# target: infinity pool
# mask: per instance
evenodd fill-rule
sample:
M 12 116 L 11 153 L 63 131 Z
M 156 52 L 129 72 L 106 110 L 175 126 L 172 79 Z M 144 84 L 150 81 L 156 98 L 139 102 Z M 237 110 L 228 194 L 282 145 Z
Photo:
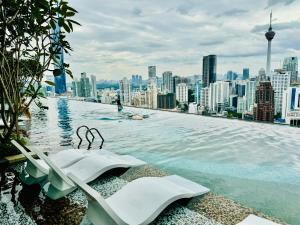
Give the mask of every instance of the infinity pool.
M 159 111 L 131 108 L 125 108 L 125 112 L 135 112 L 150 115 L 148 119 L 140 121 L 129 120 L 123 115 L 118 113 L 116 106 L 49 98 L 47 102 L 49 111 L 34 110 L 32 121 L 24 124 L 29 130 L 31 142 L 47 150 L 56 151 L 78 144 L 78 140 L 75 134 L 77 126 L 84 125 L 98 128 L 105 139 L 104 148 L 116 152 L 130 154 L 157 166 L 169 172 L 181 175 L 207 186 L 214 192 L 232 199 L 246 206 L 251 207 L 294 225 L 300 225 L 300 129 L 286 126 L 247 122 Z

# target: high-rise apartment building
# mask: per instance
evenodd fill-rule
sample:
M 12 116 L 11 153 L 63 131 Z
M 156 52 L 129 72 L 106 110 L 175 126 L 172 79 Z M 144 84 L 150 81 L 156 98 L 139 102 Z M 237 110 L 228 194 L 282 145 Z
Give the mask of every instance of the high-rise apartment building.
M 229 98 L 229 106 L 231 110 L 236 110 L 237 109 L 238 101 L 238 96 L 236 95 L 230 95 Z
M 172 73 L 171 71 L 167 71 L 162 74 L 163 84 L 163 92 L 168 93 L 173 93 L 173 88 L 174 90 L 173 84 L 174 86 L 173 80 Z
M 150 80 L 150 82 L 147 89 L 146 94 L 146 104 L 149 108 L 153 109 L 157 109 L 157 98 L 158 92 L 156 82 L 154 80 Z
M 209 87 L 210 84 L 216 82 L 216 80 L 217 72 L 216 74 L 217 68 L 217 56 L 215 55 L 207 55 L 209 56 L 204 56 L 203 59 L 202 84 L 204 88 L 207 87 Z
M 287 71 L 283 70 L 278 69 L 271 73 L 270 78 L 271 82 L 274 92 L 274 104 L 275 108 L 274 109 L 274 113 L 277 114 L 282 112 L 282 106 L 283 92 L 287 90 L 290 85 L 290 79 L 291 75 L 290 72 L 285 72 Z
M 158 91 L 162 92 L 163 90 L 163 81 L 162 77 L 156 77 L 156 86 Z
M 248 80 L 250 75 L 250 73 L 249 68 L 243 68 L 243 80 Z
M 72 82 L 72 95 L 73 97 L 77 97 L 81 95 L 80 82 L 76 79 L 75 78 Z
M 246 91 L 245 95 L 246 99 L 246 110 L 249 112 L 253 112 L 253 106 L 255 102 L 255 97 L 256 87 L 257 83 L 255 79 L 251 79 L 253 80 L 247 80 L 246 83 Z
M 148 76 L 149 80 L 156 80 L 156 66 L 148 66 Z
M 285 123 L 294 126 L 300 127 L 300 87 L 289 87 L 283 94 L 282 114 L 282 118 L 285 119 Z
M 297 57 L 286 57 L 284 60 L 283 65 L 283 69 L 291 73 L 291 80 L 290 78 L 291 84 L 299 82 L 298 81 L 298 61 Z
M 144 91 L 139 91 L 141 90 L 137 91 L 136 91 L 132 93 L 132 105 L 138 107 L 145 107 L 146 105 L 146 95 Z
M 186 83 L 179 83 L 181 84 L 177 84 L 176 89 L 176 100 L 180 102 L 178 103 L 186 103 L 187 105 L 188 101 L 188 87 Z
M 180 82 L 181 84 L 181 78 L 178 76 L 174 76 L 173 79 L 173 93 L 176 93 L 176 87 Z
M 241 81 L 237 83 L 236 84 L 235 89 L 236 93 L 234 93 L 238 95 L 238 97 L 242 97 L 245 96 L 246 90 L 246 85 L 245 81 Z
M 228 71 L 226 75 L 226 80 L 232 81 L 237 79 L 238 78 L 238 74 L 237 73 L 232 71 Z
M 132 75 L 132 86 L 135 87 L 139 87 L 140 88 L 142 84 L 142 76 L 138 75 Z
M 205 108 L 205 109 L 209 109 L 209 88 L 207 87 L 203 88 L 202 87 L 201 94 L 201 98 L 200 96 L 201 102 L 201 106 Z
M 203 81 L 200 80 L 196 81 L 195 88 L 195 101 L 197 105 L 201 105 L 201 100 L 202 86 L 202 82 Z
M 211 84 L 209 87 L 209 110 L 215 112 L 220 112 L 224 111 L 227 106 L 229 106 L 229 101 L 230 91 L 229 82 L 223 81 L 216 81 L 216 82 Z
M 80 93 L 79 97 L 91 97 L 91 87 L 89 79 L 84 71 L 82 74 L 81 72 L 80 85 Z
M 131 87 L 130 82 L 125 76 L 123 79 L 119 81 L 120 93 L 120 100 L 122 104 L 127 105 L 131 105 Z
M 273 122 L 274 118 L 274 92 L 270 81 L 263 81 L 261 82 L 260 82 L 258 86 L 257 86 L 255 98 L 254 115 L 254 120 L 258 121 Z
M 237 100 L 237 113 L 244 113 L 246 110 L 246 97 L 244 96 L 242 97 L 238 97 Z
M 95 99 L 97 99 L 97 93 L 96 80 L 96 76 L 92 75 L 91 76 L 91 96 Z

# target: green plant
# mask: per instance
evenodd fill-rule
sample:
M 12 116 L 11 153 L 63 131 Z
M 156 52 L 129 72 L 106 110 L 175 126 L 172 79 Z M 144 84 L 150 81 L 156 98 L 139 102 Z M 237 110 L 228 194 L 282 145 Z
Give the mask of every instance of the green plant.
M 72 72 L 68 69 L 69 65 L 65 63 L 58 68 L 54 69 L 50 69 L 51 64 L 59 65 L 60 54 L 63 52 L 68 53 L 72 50 L 70 45 L 66 38 L 66 34 L 73 31 L 73 24 L 80 24 L 71 18 L 78 12 L 70 6 L 67 1 L 59 0 L 0 0 L 0 94 L 1 116 L 5 127 L 0 142 L 7 142 L 11 138 L 13 131 L 16 131 L 18 137 L 18 118 L 21 113 L 29 114 L 29 106 L 34 102 L 41 107 L 38 99 L 42 97 L 41 89 L 43 76 L 46 71 L 52 71 L 54 76 L 59 75 L 61 70 L 63 70 L 72 77 Z M 51 81 L 45 81 L 49 84 L 53 84 Z

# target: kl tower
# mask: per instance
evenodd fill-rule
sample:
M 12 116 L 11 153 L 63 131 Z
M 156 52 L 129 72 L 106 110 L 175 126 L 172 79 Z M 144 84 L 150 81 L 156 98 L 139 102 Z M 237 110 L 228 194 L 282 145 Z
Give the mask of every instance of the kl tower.
M 268 30 L 265 34 L 265 36 L 268 41 L 268 46 L 267 57 L 266 74 L 268 78 L 270 76 L 271 64 L 271 42 L 275 35 L 275 33 L 272 29 L 272 11 L 270 14 L 270 25 Z

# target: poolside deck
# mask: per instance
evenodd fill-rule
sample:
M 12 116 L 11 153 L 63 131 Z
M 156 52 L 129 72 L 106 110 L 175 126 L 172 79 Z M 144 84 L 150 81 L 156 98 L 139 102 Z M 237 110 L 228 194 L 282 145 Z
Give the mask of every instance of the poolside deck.
M 79 190 L 77 190 L 66 197 L 56 201 L 51 200 L 40 195 L 38 187 L 23 187 L 16 198 L 20 202 L 23 208 L 13 207 L 10 212 L 4 210 L 4 217 L 0 220 L 0 224 L 9 224 L 13 221 L 29 224 L 58 225 L 58 224 L 73 225 L 90 225 L 90 223 L 85 217 L 85 213 L 87 205 L 87 201 L 84 194 Z M 267 216 L 250 208 L 245 207 L 233 201 L 211 193 L 201 198 L 196 198 L 190 201 L 181 201 L 173 204 L 164 211 L 152 224 L 156 224 L 199 225 L 234 225 L 241 221 L 250 214 L 255 214 L 281 224 L 287 224 L 275 219 Z M 95 189 L 99 192 L 106 198 L 113 194 L 129 182 L 140 177 L 151 176 L 165 176 L 167 173 L 152 166 L 148 165 L 130 169 L 126 171 L 116 171 L 104 175 L 90 184 Z M 17 171 L 22 169 L 21 162 L 13 166 Z M 0 200 L 0 211 L 5 206 Z M 26 218 L 26 223 L 23 222 Z M 15 213 L 19 214 L 17 217 Z

